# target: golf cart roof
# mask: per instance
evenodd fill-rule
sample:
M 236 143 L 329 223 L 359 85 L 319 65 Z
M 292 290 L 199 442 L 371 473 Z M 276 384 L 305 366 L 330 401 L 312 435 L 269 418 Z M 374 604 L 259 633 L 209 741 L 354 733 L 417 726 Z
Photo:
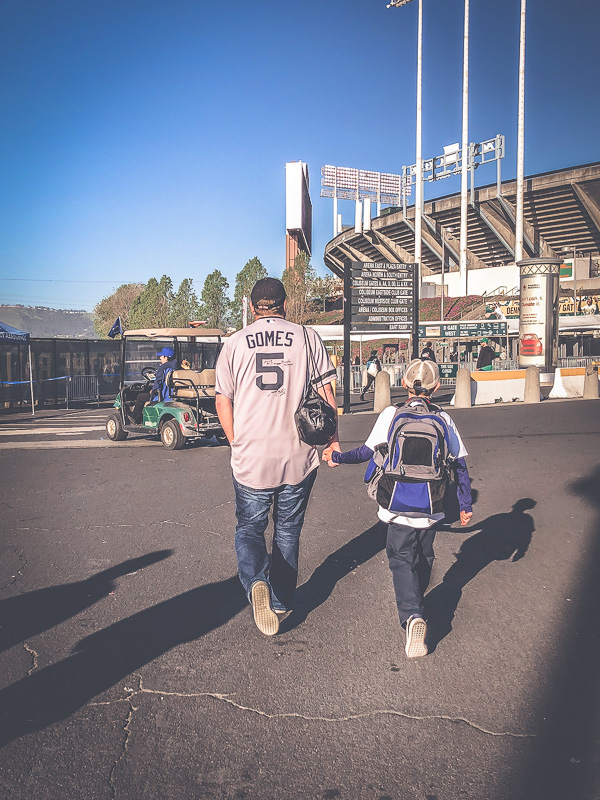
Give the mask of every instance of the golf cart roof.
M 161 339 L 165 338 L 172 339 L 190 339 L 199 340 L 212 339 L 225 336 L 225 333 L 219 329 L 212 329 L 200 327 L 194 328 L 160 328 L 129 330 L 123 332 L 123 337 L 142 337 L 152 339 Z

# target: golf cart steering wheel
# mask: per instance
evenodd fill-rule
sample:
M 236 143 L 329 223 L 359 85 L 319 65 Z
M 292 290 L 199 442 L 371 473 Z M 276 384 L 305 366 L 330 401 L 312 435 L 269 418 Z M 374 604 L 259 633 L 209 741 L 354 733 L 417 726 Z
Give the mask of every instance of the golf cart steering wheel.
M 156 376 L 156 372 L 155 368 L 149 367 L 145 367 L 141 370 L 141 374 L 147 382 L 152 383 L 154 382 Z

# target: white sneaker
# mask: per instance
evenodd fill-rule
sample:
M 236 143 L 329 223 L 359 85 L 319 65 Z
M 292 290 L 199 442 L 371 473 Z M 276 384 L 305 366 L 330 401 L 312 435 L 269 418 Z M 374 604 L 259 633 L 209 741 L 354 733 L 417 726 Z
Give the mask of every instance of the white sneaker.
M 271 636 L 277 634 L 279 627 L 279 619 L 277 615 L 271 607 L 270 592 L 268 584 L 263 581 L 258 581 L 253 584 L 251 592 L 252 605 L 255 624 L 264 635 Z
M 427 625 L 425 621 L 422 617 L 413 615 L 408 620 L 406 624 L 406 641 L 405 650 L 407 658 L 414 658 L 424 656 L 428 654 L 428 649 L 425 640 L 427 629 Z

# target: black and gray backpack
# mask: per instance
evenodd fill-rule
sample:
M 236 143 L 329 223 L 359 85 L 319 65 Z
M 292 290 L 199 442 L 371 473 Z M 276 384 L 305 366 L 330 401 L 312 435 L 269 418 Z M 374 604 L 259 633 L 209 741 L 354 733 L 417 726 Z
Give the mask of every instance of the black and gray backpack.
M 377 447 L 367 469 L 365 480 L 369 496 L 377 501 L 380 506 L 393 513 L 406 513 L 432 515 L 443 511 L 443 503 L 450 476 L 450 447 L 448 426 L 440 414 L 441 409 L 418 396 L 399 408 L 390 426 L 386 443 Z

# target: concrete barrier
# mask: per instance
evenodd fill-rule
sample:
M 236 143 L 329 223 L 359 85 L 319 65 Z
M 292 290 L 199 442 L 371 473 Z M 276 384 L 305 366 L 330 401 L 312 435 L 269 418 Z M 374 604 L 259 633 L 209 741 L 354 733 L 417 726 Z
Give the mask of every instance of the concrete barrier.
M 525 380 L 526 370 L 488 371 L 477 371 L 471 374 L 476 387 L 474 405 L 493 404 L 499 402 L 507 403 L 514 400 L 523 401 L 525 392 Z
M 535 367 L 537 374 L 530 372 L 531 367 L 526 370 L 484 371 L 475 371 L 469 374 L 467 369 L 462 368 L 458 371 L 455 395 L 451 401 L 451 405 L 461 408 L 477 405 L 512 402 L 513 401 L 540 402 L 540 371 Z M 553 387 L 549 394 L 550 398 L 584 397 L 584 382 L 588 380 L 588 391 L 591 398 L 599 397 L 598 374 L 598 365 L 590 365 L 586 368 L 556 368 Z M 586 369 L 593 373 L 586 379 Z M 525 378 L 529 372 L 529 384 Z M 466 377 L 461 377 L 462 372 Z
M 516 400 L 523 401 L 525 392 L 525 378 L 526 370 L 488 371 L 475 371 L 470 374 L 470 389 L 471 405 L 481 405 L 511 402 Z M 457 407 L 466 407 L 463 405 L 459 406 L 456 404 L 457 392 L 452 399 L 451 404 Z M 458 375 L 457 377 L 457 391 L 458 393 Z
M 466 408 L 471 407 L 472 403 L 471 372 L 466 368 L 459 368 L 457 372 L 456 385 L 455 394 L 451 403 L 457 408 Z
M 374 410 L 377 414 L 390 405 L 391 405 L 391 395 L 390 376 L 388 372 L 382 369 L 375 378 L 374 405 Z
M 553 387 L 549 394 L 549 398 L 554 399 L 562 399 L 576 397 L 582 397 L 583 393 L 585 374 L 585 368 L 556 368 Z
M 598 367 L 594 364 L 589 364 L 585 369 L 583 396 L 584 399 L 598 399 L 599 395 L 598 372 Z
M 540 382 L 540 372 L 538 367 L 534 365 L 530 365 L 526 370 L 525 378 L 524 399 L 524 403 L 538 403 L 541 401 Z

